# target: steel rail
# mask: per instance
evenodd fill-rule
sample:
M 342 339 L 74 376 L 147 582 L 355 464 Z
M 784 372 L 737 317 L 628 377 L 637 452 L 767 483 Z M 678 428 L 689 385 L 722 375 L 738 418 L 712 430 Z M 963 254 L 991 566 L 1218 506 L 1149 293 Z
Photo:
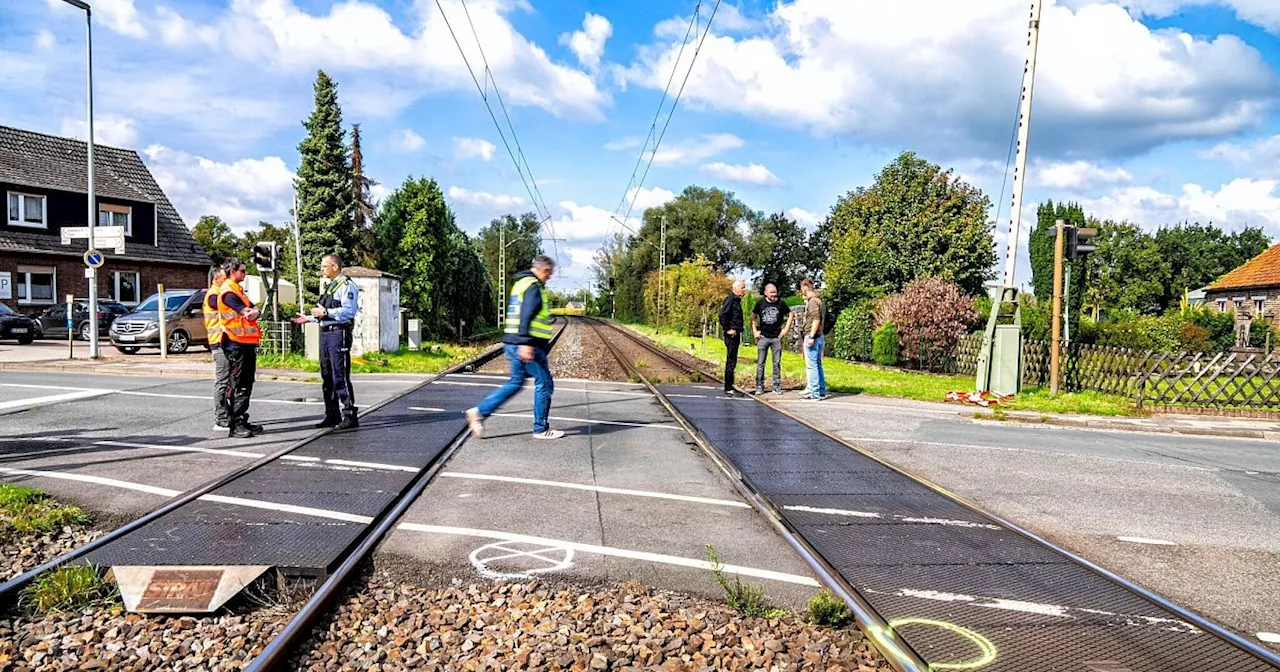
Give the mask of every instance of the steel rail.
M 754 400 L 819 433 L 826 437 L 943 496 L 1011 531 L 1062 556 L 1142 598 L 1156 606 L 1166 610 L 1229 643 L 1243 649 L 1266 663 L 1280 667 L 1280 656 L 1230 630 L 1131 581 L 1007 519 L 989 511 L 973 500 L 900 467 L 871 452 L 844 439 L 771 402 L 752 396 Z M 690 368 L 642 337 L 606 322 L 602 322 L 652 352 L 685 369 Z M 719 382 L 719 377 L 697 369 L 692 369 Z
M 375 549 L 425 490 L 470 435 L 470 427 L 464 426 L 453 438 L 447 447 L 422 469 L 409 486 L 368 525 L 355 546 L 346 553 L 338 567 L 332 572 L 284 627 L 245 668 L 245 672 L 266 672 L 276 669 L 286 661 L 294 646 L 302 642 L 310 633 L 310 627 L 323 613 L 329 602 L 339 594 L 347 581 L 355 574 L 358 567 Z M 562 326 L 551 339 L 550 348 L 557 343 L 566 328 Z M 496 347 L 491 354 L 486 352 L 491 360 L 501 349 Z
M 628 372 L 639 379 L 694 440 L 702 450 L 725 474 L 745 500 L 755 508 L 811 567 L 825 585 L 842 599 L 849 608 L 859 626 L 898 672 L 927 672 L 931 669 L 916 652 L 901 639 L 885 619 L 832 567 L 799 535 L 720 450 L 677 409 L 670 401 L 600 330 L 599 325 L 606 325 L 609 330 L 619 334 L 690 373 L 708 374 L 678 362 L 669 355 L 658 350 L 611 324 L 586 318 L 609 351 Z M 713 380 L 720 381 L 718 377 L 710 376 Z
M 0 585 L 0 604 L 5 604 L 15 593 L 28 585 L 37 577 L 46 572 L 73 561 L 118 539 L 202 497 L 223 486 L 287 455 L 331 432 L 334 428 L 326 428 L 308 435 L 276 451 L 176 496 L 150 512 L 113 530 L 107 534 L 61 555 L 15 577 Z M 449 375 L 481 366 L 494 358 L 502 351 L 501 347 L 493 346 L 476 356 L 446 369 L 419 384 L 369 407 L 358 415 L 367 415 Z

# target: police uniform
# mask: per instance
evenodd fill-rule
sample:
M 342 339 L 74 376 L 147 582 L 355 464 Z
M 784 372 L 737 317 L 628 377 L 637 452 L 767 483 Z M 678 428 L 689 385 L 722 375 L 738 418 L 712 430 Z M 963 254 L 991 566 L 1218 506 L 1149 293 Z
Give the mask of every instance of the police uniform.
M 239 284 L 229 278 L 220 287 L 218 297 L 218 311 L 222 329 L 221 338 L 229 369 L 229 383 L 226 394 L 230 436 L 249 436 L 262 431 L 262 427 L 248 422 L 248 410 L 256 373 L 256 356 L 261 334 L 257 320 L 244 317 L 241 312 L 247 308 L 253 308 L 253 304 L 244 293 Z
M 350 350 L 352 345 L 355 317 L 358 311 L 359 289 L 347 276 L 340 274 L 329 282 L 323 291 L 317 305 L 325 309 L 325 315 L 320 318 L 311 318 L 321 324 L 320 357 L 323 396 L 325 404 L 325 417 L 319 427 L 339 425 L 343 428 L 358 426 L 357 410 L 350 375 Z

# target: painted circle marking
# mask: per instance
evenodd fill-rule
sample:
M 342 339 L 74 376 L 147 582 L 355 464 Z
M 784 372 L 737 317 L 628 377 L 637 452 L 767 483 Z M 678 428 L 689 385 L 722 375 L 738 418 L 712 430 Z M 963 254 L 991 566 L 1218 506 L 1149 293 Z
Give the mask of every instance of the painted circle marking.
M 948 622 L 921 618 L 901 618 L 889 622 L 889 626 L 895 630 L 903 626 L 912 625 L 932 626 L 951 632 L 967 639 L 979 648 L 980 656 L 975 660 L 956 663 L 930 663 L 930 669 L 937 670 L 974 670 L 987 665 L 994 661 L 997 655 L 996 648 L 988 639 L 974 631 Z
M 471 552 L 469 559 L 472 565 L 482 577 L 493 579 L 528 579 L 535 575 L 561 571 L 573 566 L 574 553 L 573 549 L 557 546 L 550 546 L 517 541 L 500 541 L 480 547 Z M 508 563 L 519 562 L 530 567 L 516 571 L 498 571 L 490 566 L 502 560 Z
M 1257 638 L 1261 641 L 1274 644 L 1280 644 L 1280 633 L 1264 632 L 1257 633 Z
M 1124 542 L 1152 545 L 1175 546 L 1174 542 L 1158 539 L 1124 536 L 1119 536 L 1117 539 Z

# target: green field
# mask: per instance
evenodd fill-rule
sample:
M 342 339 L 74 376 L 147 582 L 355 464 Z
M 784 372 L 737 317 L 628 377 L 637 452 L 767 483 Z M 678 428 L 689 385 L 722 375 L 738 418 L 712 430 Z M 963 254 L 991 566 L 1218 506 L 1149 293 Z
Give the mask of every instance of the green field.
M 371 353 L 365 357 L 352 357 L 351 373 L 403 373 L 434 374 L 476 356 L 488 348 L 488 343 L 464 345 L 433 343 L 423 343 L 421 350 L 413 351 L 404 348 L 394 353 Z M 282 357 L 271 352 L 260 352 L 257 360 L 258 368 L 283 369 L 314 372 L 319 372 L 319 363 L 298 354 L 290 354 Z

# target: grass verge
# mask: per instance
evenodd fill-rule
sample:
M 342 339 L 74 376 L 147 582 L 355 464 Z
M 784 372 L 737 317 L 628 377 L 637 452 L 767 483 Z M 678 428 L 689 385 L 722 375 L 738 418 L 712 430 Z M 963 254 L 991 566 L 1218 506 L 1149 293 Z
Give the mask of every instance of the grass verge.
M 969 376 L 934 374 L 871 366 L 826 357 L 824 367 L 829 391 L 844 394 L 863 394 L 942 403 L 947 392 L 972 390 L 973 378 Z M 1061 394 L 1051 398 L 1046 389 L 1032 388 L 1020 394 L 1003 409 L 1011 411 L 1112 416 L 1137 416 L 1143 414 L 1128 397 L 1089 391 Z M 629 324 L 624 326 L 666 347 L 684 352 L 710 363 L 717 369 L 723 366 L 726 351 L 723 341 L 710 337 L 705 339 L 685 336 L 664 330 L 656 334 L 651 326 Z M 741 346 L 738 355 L 740 359 L 736 383 L 745 390 L 755 388 L 756 350 L 755 346 Z M 801 354 L 783 351 L 782 374 L 784 385 L 791 387 L 804 384 L 805 364 Z M 771 372 L 766 370 L 766 387 Z
M 351 373 L 406 373 L 433 374 L 478 355 L 489 346 L 485 343 L 466 345 L 424 343 L 422 349 L 414 351 L 403 349 L 394 353 L 370 353 L 366 356 L 353 357 L 351 361 Z M 260 352 L 257 359 L 258 368 L 287 369 L 312 372 L 319 372 L 319 362 L 308 360 L 305 356 L 291 353 L 283 356 L 268 352 Z
M 21 536 L 50 533 L 66 527 L 82 527 L 91 522 L 90 516 L 78 507 L 61 505 L 46 493 L 29 488 L 7 484 L 0 484 L 0 542 Z
M 76 612 L 85 609 L 104 605 L 114 602 L 118 594 L 113 583 L 106 579 L 101 568 L 90 564 L 75 564 L 63 566 L 38 576 L 22 593 L 20 604 L 30 612 L 45 615 Z

